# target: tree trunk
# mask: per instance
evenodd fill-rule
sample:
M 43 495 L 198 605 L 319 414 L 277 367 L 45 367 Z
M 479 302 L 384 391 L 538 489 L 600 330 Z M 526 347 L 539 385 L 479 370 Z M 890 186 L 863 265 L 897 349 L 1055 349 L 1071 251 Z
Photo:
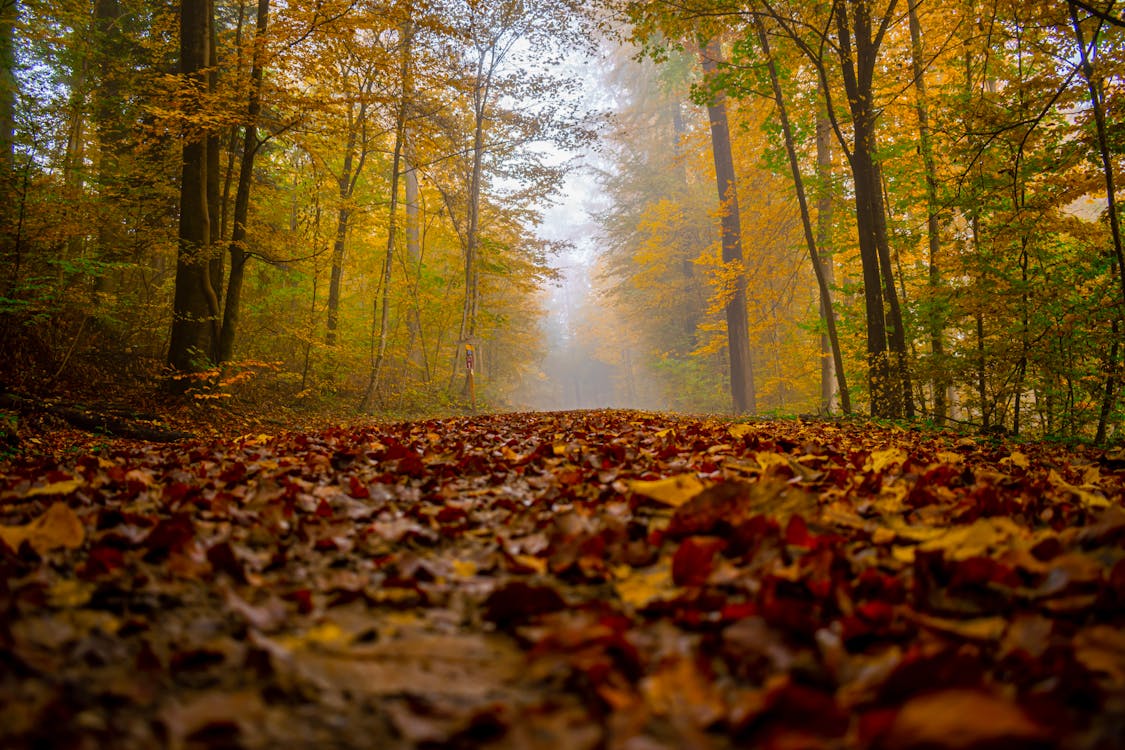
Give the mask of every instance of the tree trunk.
M 465 294 L 460 331 L 461 341 L 467 341 L 475 337 L 478 287 L 477 280 L 477 255 L 479 247 L 481 185 L 483 172 L 484 132 L 491 82 L 491 71 L 485 72 L 483 54 L 478 65 L 476 87 L 474 91 L 474 132 L 467 208 L 464 268 Z
M 421 279 L 422 250 L 421 211 L 417 170 L 413 165 L 408 163 L 404 172 L 405 190 L 406 243 L 408 270 L 412 299 L 411 312 L 408 319 L 409 340 L 408 349 L 408 360 L 422 382 L 430 382 L 430 373 L 422 328 L 419 295 L 419 287 Z
M 205 131 L 190 135 L 183 145 L 183 161 L 180 199 L 179 243 L 168 362 L 173 369 L 183 372 L 200 371 L 209 368 L 212 347 L 217 337 L 218 305 L 210 275 L 211 243 L 211 224 L 207 192 L 208 135 Z M 181 0 L 181 56 L 180 69 L 185 85 L 191 85 L 201 94 L 207 87 L 205 70 L 212 63 L 210 46 L 212 9 L 210 0 Z
M 944 322 L 940 265 L 941 240 L 940 235 L 940 208 L 937 198 L 937 180 L 932 138 L 929 122 L 928 93 L 924 75 L 924 56 L 917 7 L 922 0 L 909 0 L 908 15 L 912 54 L 912 67 L 916 97 L 915 108 L 918 121 L 919 146 L 922 158 L 926 184 L 927 215 L 929 312 L 927 321 L 930 337 L 932 363 L 930 380 L 933 402 L 933 420 L 940 425 L 944 423 L 948 408 L 946 395 L 949 387 L 949 378 L 945 371 Z
M 832 255 L 827 249 L 831 243 L 833 223 L 833 200 L 831 188 L 831 124 L 823 108 L 818 111 L 816 126 L 818 196 L 817 201 L 817 227 L 816 244 L 821 252 L 820 261 L 826 283 L 830 291 L 834 281 L 834 267 Z M 824 328 L 821 338 L 821 398 L 822 410 L 825 414 L 834 412 L 838 398 L 844 413 L 851 413 L 850 396 L 843 373 L 842 364 L 837 366 L 835 352 L 839 348 L 838 337 L 834 343 L 827 330 L 828 315 L 834 315 L 833 309 L 821 298 L 820 315 Z
M 902 377 L 905 354 L 904 336 L 893 283 L 884 283 L 892 278 L 876 151 L 876 110 L 874 106 L 873 79 L 881 36 L 873 34 L 869 0 L 835 0 L 834 4 L 844 85 L 852 117 L 853 145 L 848 157 L 853 176 L 859 249 L 863 274 L 867 330 L 867 350 L 872 416 L 898 419 L 904 415 L 904 404 L 910 397 Z M 886 14 L 891 14 L 896 3 L 892 0 Z M 888 337 L 888 322 L 892 328 Z M 888 346 L 889 338 L 895 350 Z
M 233 225 L 229 247 L 230 265 L 218 350 L 218 362 L 228 362 L 232 357 L 241 304 L 241 295 L 245 266 L 250 256 L 246 249 L 247 226 L 254 160 L 260 144 L 257 133 L 257 123 L 261 109 L 261 93 L 263 74 L 262 50 L 268 26 L 269 0 L 258 0 L 255 37 L 253 47 L 247 107 L 247 122 L 245 128 L 233 216 Z
M 1125 301 L 1125 256 L 1119 218 L 1116 207 L 1115 183 L 1112 160 L 1108 143 L 1106 121 L 1102 95 L 1097 83 L 1074 2 L 1068 2 L 1071 19 L 1080 56 L 1081 67 L 1088 86 L 1095 123 L 1107 197 L 1107 213 L 1112 237 L 1114 253 L 1113 259 L 1123 303 Z M 1119 336 L 1119 316 L 1115 316 L 1112 327 L 1113 339 L 1107 371 L 1103 402 L 1097 430 L 1096 441 L 1101 444 L 1105 440 L 1107 428 L 1106 423 L 1116 396 L 1117 385 Z
M 210 129 L 207 136 L 206 194 L 210 244 L 208 261 L 210 281 L 216 303 L 222 296 L 224 281 L 224 259 L 220 244 L 223 238 L 221 234 L 221 138 L 219 129 Z M 209 29 L 207 83 L 208 95 L 213 101 L 218 89 L 218 68 L 215 57 L 218 46 L 213 6 L 214 0 L 210 0 L 212 8 L 209 12 Z M 217 361 L 221 326 L 221 309 L 217 303 L 214 310 L 215 322 L 211 355 L 212 361 Z
M 730 387 L 734 412 L 739 414 L 756 412 L 756 397 L 749 341 L 745 275 L 741 268 L 743 257 L 737 187 L 725 101 L 725 97 L 720 92 L 707 104 L 718 198 L 722 208 L 721 225 L 721 243 L 723 264 L 736 264 L 739 269 L 734 291 L 726 306 L 726 313 L 730 374 Z M 715 73 L 721 58 L 721 50 L 717 40 L 712 40 L 701 53 L 701 60 L 704 74 L 709 77 Z
M 6 279 L 4 294 L 12 295 L 18 281 L 19 265 L 18 233 L 16 229 L 18 222 L 17 215 L 22 212 L 22 199 L 16 195 L 18 183 L 15 168 L 14 138 L 15 134 L 15 108 L 18 91 L 18 84 L 15 74 L 15 24 L 18 13 L 18 0 L 0 0 L 0 262 L 4 262 Z
M 835 373 L 842 408 L 845 414 L 851 414 L 850 401 L 839 343 L 828 275 L 814 236 L 809 208 L 796 150 L 795 142 L 782 89 L 764 25 L 759 16 L 755 16 L 754 21 L 759 42 L 766 60 L 775 102 L 777 106 L 791 172 L 799 207 L 804 235 L 819 290 L 821 313 L 825 323 L 830 352 L 830 364 L 829 371 Z M 827 171 L 827 128 L 818 121 L 817 139 L 818 147 L 818 168 Z M 832 394 L 830 380 L 826 389 L 822 378 L 822 390 L 828 390 L 822 405 L 826 411 L 830 408 Z M 830 198 L 827 202 L 830 209 Z
M 17 0 L 0 0 L 0 190 L 4 191 L 0 198 L 0 216 L 6 216 L 14 202 L 6 199 L 14 186 L 8 183 L 13 180 L 14 162 L 14 138 L 15 108 L 18 86 L 15 74 L 15 24 L 17 19 L 19 6 Z
M 123 83 L 120 69 L 123 63 L 120 57 L 124 40 L 119 28 L 123 14 L 119 0 L 95 0 L 94 7 L 93 82 L 90 88 L 93 128 L 97 141 L 96 151 L 97 157 L 96 173 L 97 191 L 102 197 L 102 214 L 97 222 L 97 257 L 109 264 L 122 257 L 124 241 L 120 223 L 113 214 L 121 198 L 120 189 L 121 175 L 120 158 L 128 148 L 123 111 Z M 101 271 L 94 280 L 95 300 L 110 292 L 116 284 L 106 271 Z M 76 121 L 76 130 L 81 131 L 81 126 Z M 76 140 L 81 141 L 81 136 L 76 133 Z
M 402 57 L 400 73 L 401 97 L 396 117 L 390 187 L 390 196 L 387 239 L 381 278 L 381 304 L 376 305 L 379 309 L 378 349 L 371 368 L 368 384 L 359 408 L 360 413 L 368 409 L 374 391 L 378 385 L 387 350 L 389 327 L 390 286 L 392 278 L 394 251 L 396 240 L 398 199 L 400 175 L 400 168 L 405 137 L 406 109 L 411 96 L 410 73 L 410 49 L 413 25 L 408 21 L 402 25 Z

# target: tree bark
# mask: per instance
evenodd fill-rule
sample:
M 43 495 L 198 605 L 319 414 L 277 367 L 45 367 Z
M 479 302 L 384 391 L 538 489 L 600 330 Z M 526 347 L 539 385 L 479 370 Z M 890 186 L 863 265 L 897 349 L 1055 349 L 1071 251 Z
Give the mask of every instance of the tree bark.
M 726 306 L 730 380 L 733 409 L 736 414 L 756 412 L 756 397 L 749 340 L 745 277 L 742 267 L 743 253 L 736 177 L 734 168 L 725 98 L 721 93 L 715 95 L 707 107 L 711 135 L 713 160 L 715 165 L 717 194 L 722 211 L 721 222 L 721 242 L 723 264 L 737 264 L 738 272 L 733 293 Z M 716 72 L 722 55 L 718 40 L 711 40 L 701 52 L 702 66 L 705 76 L 710 77 Z
M 22 201 L 17 195 L 14 142 L 15 132 L 15 107 L 18 91 L 18 84 L 15 74 L 15 24 L 18 13 L 18 0 L 0 0 L 0 262 L 4 263 L 8 279 L 5 284 L 4 294 L 11 295 L 18 281 L 19 263 L 17 206 L 22 206 Z
M 941 241 L 940 232 L 940 208 L 937 198 L 937 182 L 932 135 L 929 123 L 928 92 L 924 74 L 924 56 L 917 7 L 922 0 L 910 0 L 908 6 L 908 20 L 911 39 L 912 67 L 916 97 L 915 106 L 918 123 L 919 145 L 922 158 L 926 184 L 927 215 L 929 312 L 927 321 L 929 329 L 932 361 L 930 382 L 933 393 L 933 420 L 940 425 L 944 423 L 948 408 L 946 394 L 949 387 L 949 378 L 945 371 L 944 330 L 944 316 L 940 306 L 943 302 L 940 266 Z
M 227 284 L 222 325 L 220 333 L 217 358 L 219 362 L 229 361 L 232 356 L 241 307 L 241 295 L 245 266 L 250 256 L 246 248 L 247 229 L 254 160 L 260 144 L 257 132 L 257 123 L 261 110 L 261 94 L 263 75 L 263 46 L 268 27 L 269 0 L 258 0 L 255 37 L 253 47 L 247 106 L 247 121 L 245 126 L 233 215 L 233 224 L 229 248 L 230 272 Z
M 844 85 L 852 118 L 853 144 L 848 156 L 854 183 L 859 247 L 863 276 L 866 314 L 869 381 L 872 416 L 898 419 L 912 410 L 912 399 L 903 377 L 906 353 L 897 293 L 894 288 L 878 164 L 875 158 L 877 111 L 874 106 L 873 79 L 884 26 L 875 31 L 872 22 L 870 0 L 834 0 L 834 5 Z M 893 12 L 896 1 L 891 0 L 885 14 L 884 24 Z
M 1094 116 L 1100 157 L 1102 162 L 1107 198 L 1107 214 L 1112 237 L 1114 253 L 1113 259 L 1123 303 L 1125 300 L 1125 255 L 1116 205 L 1115 181 L 1112 160 L 1108 143 L 1104 105 L 1087 49 L 1083 31 L 1078 17 L 1076 4 L 1072 0 L 1068 5 L 1076 41 L 1079 49 L 1081 67 L 1089 89 L 1090 101 Z M 1112 330 L 1113 340 L 1107 370 L 1103 401 L 1095 441 L 1102 444 L 1106 437 L 1108 417 L 1112 410 L 1112 403 L 1116 398 L 1118 370 L 1119 328 L 1119 315 L 1114 318 Z
M 381 291 L 381 303 L 374 306 L 379 309 L 378 349 L 371 368 L 369 380 L 358 411 L 365 412 L 368 408 L 373 394 L 378 385 L 387 350 L 389 330 L 390 285 L 392 278 L 394 251 L 396 240 L 398 198 L 407 109 L 411 93 L 410 75 L 412 24 L 407 20 L 402 26 L 402 56 L 400 72 L 401 96 L 396 116 L 390 187 L 389 215 L 386 247 L 380 283 Z
M 210 275 L 211 245 L 211 224 L 207 192 L 208 134 L 201 129 L 187 136 L 182 148 L 183 160 L 180 199 L 179 242 L 168 363 L 175 371 L 196 372 L 209 368 L 212 348 L 218 333 L 218 305 Z M 212 63 L 210 46 L 212 9 L 211 0 L 181 0 L 181 52 L 180 71 L 186 84 L 194 88 L 194 95 L 201 97 L 207 88 L 205 69 Z
M 17 0 L 0 0 L 0 177 L 3 181 L 0 186 L 6 196 L 11 186 L 7 184 L 11 179 L 14 167 L 14 135 L 15 109 L 18 87 L 15 71 L 15 24 L 17 19 L 19 6 Z M 6 200 L 0 200 L 0 211 L 7 212 L 12 203 Z
M 828 275 L 813 231 L 808 202 L 801 173 L 793 134 L 783 93 L 765 27 L 760 17 L 754 16 L 756 31 L 767 65 L 774 97 L 782 127 L 786 151 L 799 207 L 804 235 L 819 290 L 821 313 L 825 323 L 831 359 L 823 358 L 831 363 L 830 373 L 834 371 L 842 409 L 845 414 L 851 414 L 850 400 L 839 343 Z M 821 146 L 822 140 L 827 141 L 827 128 L 821 128 L 818 121 L 818 167 L 826 172 L 827 149 Z M 830 408 L 831 394 L 830 382 L 822 405 L 826 411 Z M 822 371 L 822 390 L 825 379 Z

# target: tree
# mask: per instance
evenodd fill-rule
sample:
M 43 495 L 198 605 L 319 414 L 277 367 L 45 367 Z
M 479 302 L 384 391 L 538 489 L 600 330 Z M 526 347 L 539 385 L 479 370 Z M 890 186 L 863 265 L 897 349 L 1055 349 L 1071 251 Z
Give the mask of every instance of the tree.
M 251 49 L 251 64 L 244 130 L 233 215 L 233 224 L 229 246 L 230 268 L 226 289 L 222 323 L 217 350 L 217 361 L 224 362 L 231 360 L 240 313 L 242 289 L 246 266 L 251 254 L 246 246 L 250 198 L 255 157 L 261 143 L 258 134 L 258 122 L 261 112 L 261 100 L 264 70 L 264 52 L 269 16 L 270 0 L 258 0 L 256 16 L 255 34 Z
M 711 137 L 711 148 L 715 169 L 718 198 L 721 209 L 721 238 L 722 260 L 731 270 L 729 299 L 725 306 L 728 342 L 730 389 L 735 414 L 754 413 L 757 409 L 747 321 L 746 298 L 746 282 L 742 268 L 743 254 L 737 183 L 735 176 L 725 98 L 721 91 L 712 94 L 707 106 Z M 712 39 L 701 50 L 701 61 L 705 77 L 713 77 L 721 61 L 721 49 L 717 40 Z
M 16 253 L 14 230 L 15 222 L 14 209 L 17 205 L 15 190 L 15 112 L 18 87 L 16 76 L 15 37 L 15 26 L 19 8 L 17 0 L 0 0 L 0 228 L 0 258 Z M 10 295 L 11 289 L 5 289 L 5 294 Z M 7 286 L 15 282 L 13 277 Z
M 180 73 L 193 106 L 187 113 L 187 131 L 184 136 L 182 178 L 180 194 L 179 245 L 177 256 L 173 318 L 168 355 L 168 362 L 176 372 L 196 372 L 206 369 L 211 361 L 212 346 L 219 338 L 219 306 L 212 278 L 212 240 L 208 193 L 209 131 L 190 118 L 201 110 L 200 102 L 208 88 L 207 71 L 214 63 L 212 41 L 213 10 L 211 0 L 182 0 L 180 18 L 181 43 Z
M 837 390 L 845 415 L 852 412 L 830 288 L 829 268 L 820 251 L 817 238 L 813 235 L 812 223 L 796 148 L 795 139 L 789 119 L 788 112 L 765 26 L 760 17 L 755 16 L 754 21 L 757 36 L 766 65 L 781 124 L 785 146 L 799 207 L 803 231 L 819 292 L 821 314 L 826 330 L 832 364 L 831 371 L 836 378 Z M 822 182 L 826 181 L 824 174 L 828 157 L 826 145 L 827 123 L 818 118 L 817 126 L 817 160 Z M 826 395 L 822 389 L 822 403 L 826 411 L 831 403 L 830 390 Z M 830 201 L 826 206 L 822 203 L 821 214 L 827 222 Z M 820 243 L 825 242 L 827 227 L 821 226 Z M 822 370 L 822 386 L 828 378 Z
M 412 93 L 411 74 L 411 47 L 413 32 L 413 21 L 408 17 L 400 26 L 399 43 L 401 59 L 400 76 L 401 96 L 394 123 L 394 142 L 392 152 L 389 211 L 389 219 L 387 223 L 387 237 L 380 283 L 381 300 L 372 305 L 379 323 L 377 351 L 371 365 L 369 380 L 359 407 L 360 412 L 366 411 L 381 374 L 387 351 L 389 328 L 390 291 L 397 232 L 397 211 L 399 195 L 400 168 L 402 161 L 406 130 L 407 108 Z

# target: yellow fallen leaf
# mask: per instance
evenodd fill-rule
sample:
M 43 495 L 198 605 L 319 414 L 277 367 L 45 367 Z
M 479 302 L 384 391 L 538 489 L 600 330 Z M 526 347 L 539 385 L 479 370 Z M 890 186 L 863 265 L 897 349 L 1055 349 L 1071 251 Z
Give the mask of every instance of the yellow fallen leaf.
M 694 474 L 682 474 L 677 476 L 656 480 L 634 480 L 629 482 L 629 488 L 635 493 L 657 501 L 668 506 L 677 507 L 685 503 L 705 488 Z
M 73 492 L 85 484 L 84 480 L 79 478 L 59 481 L 48 484 L 43 486 L 35 487 L 28 491 L 25 497 L 30 497 L 46 495 L 66 495 Z
M 897 538 L 897 534 L 891 529 L 883 527 L 879 527 L 872 533 L 871 540 L 873 544 L 885 544 L 893 541 Z
M 622 602 L 635 609 L 640 609 L 663 596 L 671 593 L 676 588 L 672 580 L 670 559 L 664 559 L 655 565 L 645 568 L 636 569 L 624 564 L 613 569 L 613 586 Z
M 733 438 L 740 439 L 753 431 L 752 426 L 746 423 L 737 423 L 732 425 L 728 428 L 728 432 Z
M 1028 456 L 1018 451 L 1013 451 L 1008 457 L 1001 459 L 1000 463 L 1008 463 L 1012 465 L 1026 470 L 1026 469 L 1030 468 L 1030 462 Z
M 1066 482 L 1056 470 L 1050 469 L 1047 480 L 1056 487 L 1070 492 L 1073 496 L 1090 509 L 1102 509 L 1110 506 L 1110 502 L 1093 487 L 1081 487 L 1072 485 Z
M 50 586 L 47 592 L 48 600 L 51 606 L 61 608 L 76 608 L 85 605 L 91 598 L 96 588 L 94 584 L 88 582 L 71 579 L 61 579 Z
M 905 451 L 897 448 L 891 448 L 886 450 L 874 451 L 870 454 L 870 471 L 879 472 L 888 467 L 894 464 L 901 464 L 907 459 L 907 455 Z
M 547 572 L 548 563 L 546 559 L 526 554 L 519 554 L 514 556 L 514 560 L 522 566 L 539 574 L 543 574 Z
M 30 523 L 22 526 L 0 526 L 0 537 L 11 549 L 18 549 L 26 540 L 39 555 L 57 548 L 74 549 L 80 547 L 84 540 L 84 526 L 75 513 L 64 503 L 55 503 L 41 516 Z
M 477 572 L 477 566 L 475 562 L 464 560 L 453 560 L 452 567 L 454 575 L 460 578 L 471 578 L 475 576 Z

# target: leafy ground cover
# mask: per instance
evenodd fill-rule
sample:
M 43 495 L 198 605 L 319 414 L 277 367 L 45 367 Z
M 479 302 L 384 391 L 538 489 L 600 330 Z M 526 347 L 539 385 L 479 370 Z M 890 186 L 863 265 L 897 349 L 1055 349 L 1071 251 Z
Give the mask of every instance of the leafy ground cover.
M 2 747 L 623 748 L 1106 748 L 1125 747 L 1125 455 L 832 422 L 767 421 L 743 423 L 621 410 L 457 418 L 162 444 L 104 441 L 84 455 L 13 459 L 0 466 L 0 741 Z

